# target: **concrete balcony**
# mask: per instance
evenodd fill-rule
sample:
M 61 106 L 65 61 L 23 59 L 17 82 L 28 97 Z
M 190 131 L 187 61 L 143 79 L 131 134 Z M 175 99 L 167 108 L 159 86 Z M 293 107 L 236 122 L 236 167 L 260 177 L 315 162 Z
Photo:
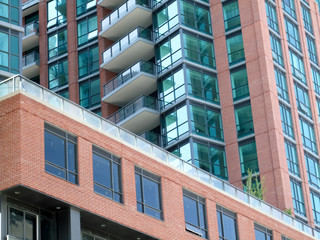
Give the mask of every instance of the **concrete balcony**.
M 100 67 L 113 72 L 119 73 L 125 69 L 130 67 L 134 63 L 140 60 L 148 61 L 150 58 L 154 57 L 154 48 L 153 35 L 152 31 L 144 28 L 138 27 L 113 45 L 102 53 L 103 62 Z
M 32 78 L 35 77 L 39 75 L 39 56 L 38 52 L 33 52 L 23 56 L 23 64 L 22 71 L 24 76 L 28 78 Z
M 101 21 L 101 30 L 100 35 L 104 37 L 115 41 L 128 32 L 137 26 L 147 27 L 152 24 L 152 12 L 149 0 L 129 0 L 116 9 L 114 11 Z
M 160 124 L 160 114 L 158 100 L 152 97 L 148 96 L 142 96 L 125 106 L 107 118 L 110 121 L 134 133 L 139 133 L 150 130 L 154 128 Z
M 39 9 L 39 0 L 32 0 L 28 1 L 22 4 L 22 17 L 24 17 L 29 15 L 33 13 L 38 11 Z
M 97 6 L 98 5 L 102 6 L 108 9 L 114 9 L 121 4 L 125 2 L 125 0 L 100 0 L 97 2 Z
M 24 27 L 25 31 L 24 36 L 23 35 L 22 41 L 23 51 L 26 51 L 35 47 L 39 45 L 39 33 L 38 35 L 39 29 L 38 22 L 33 22 L 28 24 Z
M 148 95 L 157 90 L 157 81 L 155 65 L 149 62 L 140 61 L 132 66 L 121 73 L 104 85 L 104 96 L 102 100 L 111 104 L 119 106 L 123 106 L 137 98 L 139 96 L 144 95 Z

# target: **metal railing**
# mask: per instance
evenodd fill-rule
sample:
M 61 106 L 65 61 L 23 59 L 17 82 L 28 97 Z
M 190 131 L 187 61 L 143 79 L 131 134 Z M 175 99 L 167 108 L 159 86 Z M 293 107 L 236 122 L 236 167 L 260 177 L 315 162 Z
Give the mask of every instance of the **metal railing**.
M 26 25 L 25 24 L 24 31 L 24 36 L 26 36 L 32 33 L 38 33 L 39 31 L 39 25 L 37 21 L 30 23 Z
M 151 30 L 140 27 L 138 27 L 131 32 L 120 40 L 112 45 L 111 47 L 106 50 L 102 53 L 103 61 L 104 62 L 106 62 L 118 54 L 123 50 L 130 46 L 132 43 L 136 42 L 139 38 L 147 40 L 153 42 L 153 34 Z
M 23 56 L 23 67 L 25 67 L 31 64 L 36 63 L 36 65 L 39 61 L 39 53 L 35 51 L 33 52 L 32 52 Z
M 19 75 L 17 75 L 1 82 L 0 83 L 0 98 L 18 91 L 24 92 L 27 96 L 31 96 L 46 104 L 50 105 L 58 109 L 65 114 L 70 116 L 104 133 L 112 136 L 117 139 L 122 141 L 129 145 L 133 146 L 143 152 L 145 152 L 155 157 L 156 160 L 160 162 L 164 162 L 179 170 L 191 175 L 199 181 L 202 181 L 212 186 L 212 188 L 220 189 L 224 194 L 229 195 L 241 202 L 248 204 L 253 208 L 262 213 L 267 214 L 280 221 L 291 226 L 291 227 L 304 233 L 320 239 L 320 230 L 313 228 L 306 224 L 265 202 L 241 190 L 203 170 L 179 158 L 175 155 L 169 152 L 122 128 L 115 125 L 103 118 L 78 105 L 23 77 Z
M 128 81 L 142 73 L 148 73 L 146 74 L 156 75 L 156 68 L 155 64 L 149 62 L 141 61 L 140 61 L 135 64 L 129 68 L 125 70 L 112 79 L 103 86 L 104 92 L 104 96 L 105 96 Z

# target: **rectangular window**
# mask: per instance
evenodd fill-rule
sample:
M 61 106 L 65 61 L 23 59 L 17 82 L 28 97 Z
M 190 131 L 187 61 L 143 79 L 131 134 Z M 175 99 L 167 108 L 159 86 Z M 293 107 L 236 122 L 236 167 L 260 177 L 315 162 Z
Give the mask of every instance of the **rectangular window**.
M 289 19 L 285 18 L 285 25 L 286 29 L 287 41 L 298 50 L 301 52 L 301 47 L 300 42 L 299 31 L 297 25 L 291 21 Z
M 15 31 L 11 30 L 10 32 L 0 32 L 0 70 L 17 74 L 20 72 L 19 69 L 19 33 Z
M 303 145 L 304 147 L 313 152 L 316 154 L 317 154 L 317 149 L 315 135 L 313 125 L 305 120 L 303 118 L 299 117 L 300 127 L 302 137 Z
M 58 94 L 63 97 L 67 99 L 69 99 L 69 92 L 68 88 L 58 91 L 54 92 L 57 94 Z
M 281 240 L 293 240 L 289 238 L 284 236 L 281 236 Z
M 282 0 L 282 2 L 283 10 L 287 13 L 293 18 L 296 19 L 296 12 L 295 7 L 294 0 Z
M 253 142 L 247 143 L 239 146 L 240 163 L 241 169 L 241 173 L 243 177 L 247 175 L 248 174 L 247 171 L 250 170 L 254 173 L 258 173 L 259 171 L 258 161 L 257 154 L 256 145 L 255 141 Z
M 226 3 L 226 4 L 223 5 L 223 11 L 224 19 L 225 31 L 228 31 L 238 27 L 240 27 L 240 18 L 238 2 L 237 0 Z
M 318 65 L 318 60 L 316 47 L 314 39 L 313 39 L 307 34 L 306 33 L 306 37 L 308 49 L 310 61 L 311 61 L 315 64 Z
M 244 48 L 243 44 L 242 33 L 235 35 L 227 38 L 226 42 L 227 44 L 227 48 L 229 65 L 233 65 L 240 62 L 245 60 Z
M 183 189 L 183 200 L 184 204 L 185 226 L 187 231 L 206 239 L 208 238 L 208 233 L 206 217 L 205 200 L 204 198 L 197 195 L 187 190 Z
M 99 105 L 101 103 L 100 92 L 100 79 L 98 78 L 96 79 L 90 79 L 80 83 L 79 86 L 79 103 L 82 107 L 89 108 Z
M 270 40 L 272 53 L 273 61 L 282 66 L 283 66 L 283 59 L 281 45 L 280 40 L 274 35 L 270 33 Z
M 289 49 L 290 60 L 292 72 L 293 76 L 303 83 L 306 84 L 307 84 L 306 79 L 304 65 L 302 58 L 295 53 L 291 50 Z
M 45 130 L 44 134 L 45 140 L 45 171 L 58 177 L 68 181 L 72 183 L 77 184 L 78 183 L 77 144 L 77 137 L 71 134 L 53 126 L 46 123 L 44 126 Z
M 136 191 L 137 207 L 138 211 L 162 220 L 163 216 L 161 200 L 161 180 L 160 176 L 158 176 L 152 173 L 140 168 L 136 166 L 135 169 L 135 177 Z
M 169 4 L 159 11 L 158 10 L 155 14 L 154 23 L 154 32 L 156 33 L 156 37 L 157 39 L 161 37 L 171 29 L 179 24 L 178 11 L 178 6 L 177 1 L 174 1 Z
M 286 77 L 284 73 L 280 70 L 276 68 L 274 68 L 275 72 L 275 76 L 277 88 L 279 98 L 283 99 L 284 100 L 289 103 L 289 98 L 287 84 Z
M 82 78 L 91 74 L 95 73 L 99 71 L 99 50 L 98 46 L 95 46 L 88 48 L 80 52 L 79 52 L 78 56 L 79 78 Z
M 217 206 L 217 214 L 218 226 L 219 236 L 219 240 L 238 240 L 238 236 L 237 223 L 236 214 L 218 205 Z
M 255 223 L 254 225 L 255 235 L 255 240 L 271 240 L 273 239 L 272 230 L 266 228 L 262 226 Z
M 90 41 L 97 40 L 98 32 L 97 27 L 98 29 L 97 20 L 97 15 L 95 15 L 86 18 L 78 22 L 77 26 L 78 32 L 77 31 L 78 37 L 78 47 L 83 45 L 89 43 Z
M 306 165 L 307 169 L 308 177 L 309 184 L 318 189 L 320 189 L 320 171 L 319 160 L 314 157 L 310 155 L 305 153 L 305 157 Z
M 20 239 L 33 240 L 39 239 L 37 237 L 38 228 L 37 230 L 37 215 L 30 213 L 26 211 L 19 210 L 15 208 L 9 207 L 8 211 L 8 234 L 16 239 Z
M 95 7 L 96 7 L 96 1 L 94 0 L 78 0 L 76 1 L 77 7 L 77 16 L 78 16 L 87 12 L 91 10 Z
M 300 177 L 299 164 L 296 150 L 296 146 L 292 143 L 286 140 L 284 141 L 285 145 L 286 155 L 288 167 L 289 172 L 299 177 Z
M 302 87 L 299 84 L 295 83 L 295 90 L 297 105 L 298 110 L 307 116 L 312 119 L 312 115 L 310 106 L 309 95 L 307 91 Z
M 54 34 L 49 36 L 48 39 L 48 58 L 51 59 L 51 58 L 60 56 L 63 54 L 67 53 L 68 49 L 67 43 L 68 44 L 67 39 L 68 41 L 67 34 L 67 29 L 62 29 L 64 30 L 60 30 Z
M 302 13 L 304 25 L 304 28 L 312 34 L 313 34 L 313 29 L 311 17 L 309 9 L 307 9 L 302 3 L 301 5 Z
M 16 25 L 20 26 L 19 19 L 20 19 L 19 12 L 19 0 L 1 0 L 0 3 L 0 20 L 6 22 Z
M 61 24 L 66 23 L 67 19 L 67 8 L 66 6 L 67 0 L 52 0 L 48 2 L 47 3 L 47 28 L 50 28 Z
M 268 22 L 268 26 L 272 29 L 278 33 L 279 33 L 278 21 L 277 17 L 276 8 L 268 1 L 265 2 L 266 8 L 267 18 Z
M 48 75 L 49 75 L 48 79 L 49 83 L 48 86 L 50 90 L 53 90 L 59 88 L 68 84 L 68 60 L 63 60 L 65 61 L 58 61 L 53 64 L 49 65 L 48 70 Z
M 317 68 L 311 67 L 312 72 L 312 76 L 314 85 L 314 89 L 317 94 L 320 95 L 320 74 L 319 70 L 315 69 Z
M 117 202 L 122 203 L 121 165 L 121 161 L 120 158 L 110 153 L 95 146 L 92 146 L 93 158 L 93 169 L 94 191 L 101 195 L 111 199 Z
M 317 97 L 316 100 L 316 101 L 318 113 L 318 121 L 320 121 L 320 101 Z
M 251 104 L 249 104 L 247 105 L 235 108 L 235 118 L 237 133 L 238 138 L 240 138 L 248 135 L 254 133 L 254 129 L 252 115 Z
M 234 101 L 244 98 L 249 96 L 249 90 L 248 83 L 247 72 L 246 68 L 242 69 L 239 69 L 231 72 L 230 74 L 232 90 L 233 98 Z
M 310 195 L 312 206 L 314 220 L 316 224 L 320 225 L 320 195 L 319 193 L 314 191 L 310 191 Z
M 295 214 L 298 214 L 303 216 L 306 217 L 304 200 L 303 195 L 301 183 L 294 179 L 290 178 L 290 180 L 292 196 L 293 203 Z
M 294 133 L 292 120 L 291 111 L 289 108 L 284 105 L 280 103 L 279 102 L 280 112 L 282 124 L 283 133 L 292 138 L 293 140 L 294 138 Z

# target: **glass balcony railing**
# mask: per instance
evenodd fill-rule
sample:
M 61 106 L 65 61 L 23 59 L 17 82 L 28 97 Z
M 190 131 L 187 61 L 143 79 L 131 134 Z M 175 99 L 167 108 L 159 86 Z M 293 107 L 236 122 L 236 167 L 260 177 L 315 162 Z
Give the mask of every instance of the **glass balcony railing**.
M 104 18 L 101 22 L 101 31 L 103 31 L 105 30 L 115 23 L 133 9 L 138 6 L 146 7 L 147 8 L 151 8 L 151 5 L 149 0 L 129 0 L 116 9 L 110 14 Z
M 34 22 L 30 23 L 26 25 L 25 24 L 24 31 L 24 36 L 26 36 L 33 33 L 38 33 L 39 31 L 39 26 L 38 22 Z
M 104 96 L 105 96 L 114 90 L 135 77 L 142 73 L 146 73 L 148 74 L 155 75 L 156 73 L 156 68 L 155 64 L 148 62 L 143 61 L 139 61 L 139 62 L 133 65 L 133 66 L 119 74 L 104 85 Z
M 168 165 L 191 176 L 199 182 L 204 182 L 213 189 L 219 189 L 222 194 L 229 195 L 233 197 L 235 201 L 248 204 L 252 208 L 259 212 L 267 214 L 294 229 L 300 231 L 317 239 L 320 239 L 320 230 L 312 227 L 265 202 L 224 181 L 201 169 L 185 161 L 173 154 L 120 127 L 116 126 L 105 119 L 78 105 L 19 75 L 17 75 L 1 82 L 0 83 L 0 98 L 15 92 L 20 91 L 32 96 L 40 102 L 55 107 L 65 114 L 87 124 L 104 133 L 111 135 L 116 140 L 120 140 L 131 146 L 134 146 L 142 152 L 152 155 L 157 161 L 166 163 Z
M 160 147 L 164 146 L 163 145 L 162 139 L 163 137 L 159 134 L 153 132 L 147 131 L 146 131 L 141 134 L 140 133 L 140 137 L 141 137 L 150 142 Z
M 39 59 L 39 53 L 35 51 L 33 52 L 32 52 L 23 56 L 23 67 L 25 67 L 29 65 L 34 63 L 38 63 Z
M 122 121 L 131 116 L 143 108 L 147 108 L 152 110 L 159 111 L 159 107 L 158 100 L 155 98 L 148 96 L 142 96 L 125 106 L 107 118 L 110 121 L 116 124 L 117 124 Z
M 131 32 L 102 53 L 103 58 L 103 62 L 107 62 L 108 61 L 112 58 L 117 55 L 122 51 L 127 48 L 134 43 L 139 39 L 143 39 L 146 40 L 154 42 L 153 41 L 153 33 L 151 30 L 142 28 L 143 27 L 138 27 Z

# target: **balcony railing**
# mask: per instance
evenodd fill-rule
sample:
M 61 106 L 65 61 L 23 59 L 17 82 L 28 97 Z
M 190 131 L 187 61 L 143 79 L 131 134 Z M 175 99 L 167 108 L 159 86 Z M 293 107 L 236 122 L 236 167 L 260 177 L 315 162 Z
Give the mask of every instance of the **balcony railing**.
M 25 28 L 24 35 L 26 36 L 33 33 L 38 33 L 39 29 L 39 25 L 38 22 L 33 22 L 31 23 L 30 23 L 26 25 L 25 24 L 24 30 Z
M 147 108 L 152 110 L 159 111 L 159 107 L 158 100 L 155 98 L 148 96 L 142 96 L 125 106 L 107 118 L 107 119 L 115 124 L 117 124 L 131 116 L 143 108 Z
M 136 76 L 142 73 L 146 73 L 148 74 L 155 75 L 156 73 L 156 68 L 155 64 L 148 62 L 143 61 L 139 61 L 139 62 L 133 65 L 133 66 L 119 74 L 104 85 L 104 96 L 105 96 L 114 90 L 135 77 Z
M 34 63 L 38 63 L 39 59 L 39 53 L 35 51 L 33 52 L 32 52 L 28 54 L 23 56 L 23 67 L 25 67 L 29 65 Z
M 159 134 L 153 132 L 147 131 L 146 131 L 141 134 L 140 133 L 140 137 L 141 137 L 150 142 L 160 147 L 163 147 L 163 143 L 162 139 L 163 137 Z
M 175 155 L 149 142 L 142 138 L 137 136 L 126 130 L 113 124 L 88 110 L 62 97 L 39 85 L 19 75 L 17 75 L 1 82 L 0 83 L 0 98 L 8 95 L 17 91 L 23 92 L 27 95 L 32 96 L 42 102 L 58 109 L 65 114 L 73 117 L 95 128 L 102 132 L 112 136 L 116 139 L 120 139 L 128 145 L 140 150 L 153 156 L 157 161 L 166 163 L 172 167 L 191 175 L 200 182 L 204 182 L 209 185 L 214 189 L 220 189 L 225 195 L 229 195 L 238 201 L 248 204 L 257 211 L 271 216 L 281 222 L 291 227 L 315 238 L 320 240 L 320 230 L 316 229 L 293 217 L 267 203 L 222 180 L 203 170 L 179 158 Z
M 142 39 L 147 40 L 153 42 L 153 34 L 151 30 L 142 28 L 143 27 L 138 27 L 124 37 L 119 41 L 112 45 L 112 46 L 102 53 L 103 58 L 103 62 L 107 62 L 108 61 L 112 58 L 117 55 L 122 51 L 127 48 L 139 39 Z

